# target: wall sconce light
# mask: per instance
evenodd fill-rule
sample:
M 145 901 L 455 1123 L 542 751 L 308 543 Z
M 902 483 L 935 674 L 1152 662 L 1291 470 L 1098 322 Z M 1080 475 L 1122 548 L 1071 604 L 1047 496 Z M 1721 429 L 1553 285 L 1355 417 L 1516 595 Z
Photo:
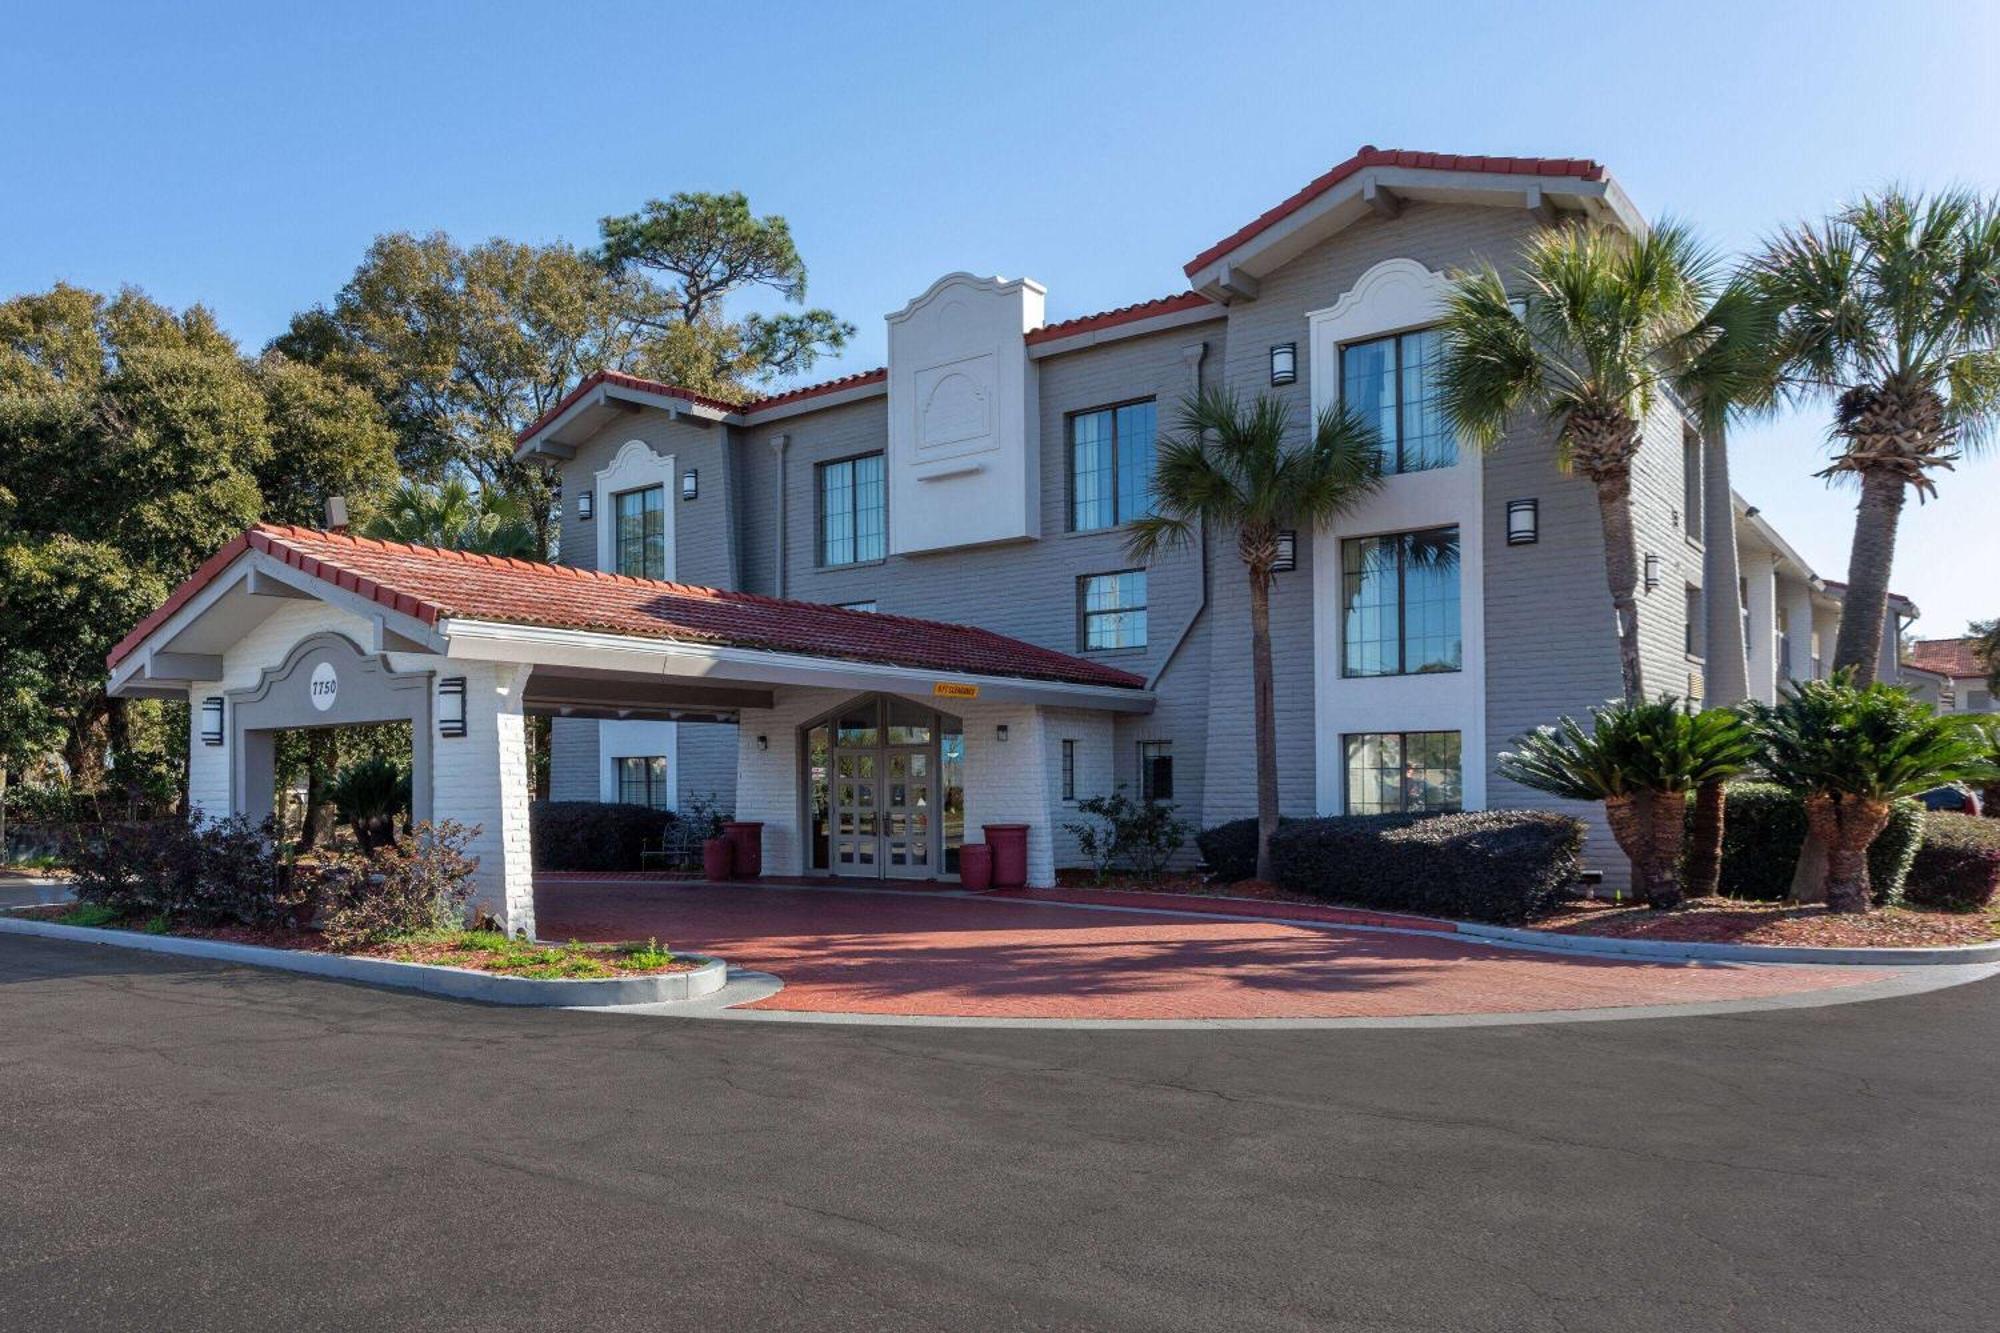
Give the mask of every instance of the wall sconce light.
M 1647 591 L 1656 590 L 1661 580 L 1661 557 L 1656 554 L 1646 554 L 1644 561 L 1644 586 Z
M 688 469 L 682 474 L 681 483 L 681 496 L 684 501 L 692 501 L 698 498 L 698 471 L 694 469 Z
M 224 700 L 220 697 L 207 697 L 201 703 L 201 742 L 207 746 L 220 746 L 224 744 Z
M 1538 500 L 1534 498 L 1509 500 L 1506 506 L 1507 528 L 1507 544 L 1512 545 L 1535 544 L 1538 540 Z
M 1277 537 L 1277 553 L 1272 567 L 1274 572 L 1289 572 L 1296 569 L 1296 539 L 1297 535 L 1295 530 L 1281 530 Z
M 996 725 L 995 733 L 997 741 L 1003 743 L 1007 742 L 1009 738 L 1009 729 L 1008 724 L 1002 723 Z
M 461 738 L 467 735 L 466 692 L 466 680 L 463 676 L 441 679 L 438 684 L 438 733 L 444 737 Z
M 761 751 L 768 751 L 769 747 L 768 735 L 757 735 L 756 740 L 757 747 Z
M 1275 385 L 1288 385 L 1296 382 L 1296 343 L 1284 343 L 1271 346 L 1270 352 L 1270 384 Z
M 589 490 L 583 490 L 577 494 L 577 515 L 580 521 L 590 521 L 594 515 L 594 505 L 593 492 Z

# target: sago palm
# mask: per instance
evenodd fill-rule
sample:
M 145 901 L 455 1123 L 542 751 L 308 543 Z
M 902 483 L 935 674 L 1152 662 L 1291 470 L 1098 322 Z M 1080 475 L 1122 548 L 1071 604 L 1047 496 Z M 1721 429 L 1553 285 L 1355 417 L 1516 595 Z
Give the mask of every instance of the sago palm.
M 1898 525 L 1909 492 L 1935 493 L 1937 473 L 1988 441 L 2000 401 L 2000 202 L 1958 190 L 1927 197 L 1894 189 L 1863 199 L 1822 222 L 1787 228 L 1770 241 L 1753 264 L 1755 281 L 1775 312 L 1783 389 L 1793 401 L 1832 401 L 1834 461 L 1820 476 L 1859 480 L 1860 492 L 1834 666 L 1853 669 L 1862 683 L 1876 678 Z
M 1825 901 L 1830 912 L 1866 912 L 1870 906 L 1867 849 L 1888 821 L 1893 801 L 1954 781 L 1980 782 L 2000 775 L 1990 756 L 1991 740 L 1971 717 L 1936 713 L 1903 690 L 1878 682 L 1862 683 L 1853 668 L 1843 668 L 1825 681 L 1789 682 L 1778 704 L 1750 704 L 1752 724 L 1762 749 L 1761 764 L 1777 782 L 1801 794 L 1810 831 L 1827 847 Z
M 1379 433 L 1348 406 L 1330 408 L 1319 416 L 1308 439 L 1294 439 L 1289 408 L 1282 399 L 1262 394 L 1246 405 L 1234 391 L 1208 389 L 1182 403 L 1175 435 L 1163 442 L 1156 461 L 1151 513 L 1134 522 L 1128 545 L 1132 558 L 1147 562 L 1164 549 L 1188 545 L 1200 530 L 1232 531 L 1249 581 L 1258 816 L 1256 876 L 1271 879 L 1270 842 L 1278 821 L 1275 703 L 1270 624 L 1270 596 L 1281 531 L 1311 534 L 1373 492 L 1380 485 L 1381 443 Z
M 1742 771 L 1756 754 L 1756 743 L 1738 713 L 1721 708 L 1690 714 L 1675 698 L 1646 702 L 1617 701 L 1593 710 L 1590 729 L 1568 716 L 1525 736 L 1498 757 L 1497 771 L 1509 780 L 1568 799 L 1602 802 L 1614 838 L 1630 860 L 1635 889 L 1654 909 L 1677 909 L 1686 899 L 1678 872 L 1687 812 L 1687 793 L 1710 781 L 1719 781 Z
M 1497 442 L 1518 412 L 1538 412 L 1556 428 L 1559 465 L 1594 484 L 1603 532 L 1606 578 L 1616 617 L 1623 693 L 1632 702 L 1644 697 L 1637 614 L 1638 552 L 1631 501 L 1632 471 L 1646 419 L 1719 287 L 1715 262 L 1687 229 L 1666 221 L 1639 237 L 1609 227 L 1574 225 L 1539 232 L 1522 246 L 1515 289 L 1492 265 L 1455 275 L 1446 303 L 1440 387 L 1444 410 L 1461 435 L 1486 448 Z

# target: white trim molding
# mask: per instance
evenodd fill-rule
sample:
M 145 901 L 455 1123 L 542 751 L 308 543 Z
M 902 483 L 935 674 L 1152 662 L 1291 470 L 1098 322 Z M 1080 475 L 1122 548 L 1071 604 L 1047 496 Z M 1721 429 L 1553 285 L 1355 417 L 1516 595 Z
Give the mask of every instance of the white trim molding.
M 616 508 L 614 496 L 659 485 L 662 489 L 665 543 L 665 580 L 676 577 L 676 508 L 678 493 L 674 455 L 661 455 L 646 441 L 634 438 L 621 446 L 608 465 L 594 474 L 597 569 L 615 573 Z
M 1320 814 L 1340 814 L 1345 808 L 1344 735 L 1381 732 L 1455 731 L 1461 734 L 1463 804 L 1469 810 L 1485 806 L 1487 761 L 1483 600 L 1483 462 L 1477 449 L 1462 444 L 1455 466 L 1389 476 L 1376 494 L 1314 535 L 1315 802 Z M 1462 670 L 1452 673 L 1348 678 L 1341 674 L 1343 615 L 1341 542 L 1344 538 L 1413 531 L 1452 525 L 1459 527 Z M 1392 258 L 1373 265 L 1329 308 L 1308 313 L 1308 363 L 1313 416 L 1339 401 L 1339 353 L 1344 344 L 1424 328 L 1439 319 L 1450 279 L 1412 259 Z

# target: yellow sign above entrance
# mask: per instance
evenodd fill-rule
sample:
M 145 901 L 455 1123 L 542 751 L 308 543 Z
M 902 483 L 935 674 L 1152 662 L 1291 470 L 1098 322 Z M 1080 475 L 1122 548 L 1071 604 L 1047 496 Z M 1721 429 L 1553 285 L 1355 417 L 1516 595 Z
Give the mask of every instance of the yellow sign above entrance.
M 978 698 L 979 690 L 978 685 L 952 682 L 935 682 L 934 687 L 934 697 L 971 700 Z

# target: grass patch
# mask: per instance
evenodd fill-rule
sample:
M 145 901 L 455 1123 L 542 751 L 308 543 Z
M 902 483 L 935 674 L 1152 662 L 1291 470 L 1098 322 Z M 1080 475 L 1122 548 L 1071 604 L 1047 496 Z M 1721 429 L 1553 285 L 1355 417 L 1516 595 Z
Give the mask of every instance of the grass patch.
M 100 904 L 78 903 L 56 919 L 59 924 L 92 928 L 102 928 L 114 926 L 122 920 L 121 913 L 114 909 Z
M 385 955 L 398 960 L 466 968 L 535 980 L 596 979 L 677 969 L 687 963 L 653 940 L 640 944 L 602 944 L 571 941 L 564 944 L 542 944 L 492 931 L 438 931 L 406 936 L 389 942 L 384 948 Z

